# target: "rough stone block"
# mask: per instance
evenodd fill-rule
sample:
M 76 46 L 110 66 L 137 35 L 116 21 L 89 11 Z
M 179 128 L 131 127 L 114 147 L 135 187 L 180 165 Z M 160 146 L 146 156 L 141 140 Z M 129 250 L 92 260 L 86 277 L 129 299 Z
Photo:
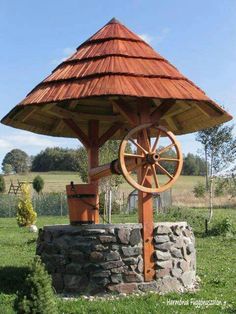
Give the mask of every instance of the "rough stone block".
M 69 263 L 71 264 L 67 264 L 65 268 L 66 273 L 69 274 L 80 274 L 81 272 L 81 265 L 76 263 Z
M 195 271 L 187 271 L 189 272 L 184 272 L 180 278 L 182 282 L 185 287 L 192 287 L 194 285 L 195 275 Z
M 168 276 L 161 279 L 159 279 L 157 283 L 159 293 L 160 292 L 165 293 L 173 291 L 182 291 L 183 288 L 181 284 L 178 280 L 177 278 Z
M 129 246 L 131 247 L 123 247 L 121 248 L 124 256 L 137 256 L 141 254 L 142 254 L 142 250 L 141 248 L 136 246 L 137 247 L 133 247 Z
M 161 225 L 157 227 L 156 232 L 157 235 L 162 235 L 172 233 L 172 231 L 170 227 L 169 226 Z
M 157 261 L 156 264 L 158 269 L 162 268 L 160 269 L 170 268 L 168 269 L 172 268 L 172 260 L 167 260 L 165 261 Z
M 130 239 L 130 230 L 125 228 L 121 228 L 123 229 L 119 229 L 118 232 L 118 237 L 121 243 L 126 244 L 128 244 Z
M 99 277 L 104 278 L 105 277 L 109 277 L 111 273 L 108 269 L 107 271 L 100 271 L 90 274 L 92 278 L 93 277 Z
M 112 243 L 116 242 L 116 238 L 115 236 L 105 235 L 103 236 L 99 236 L 99 239 L 101 243 L 110 243 L 114 242 Z
M 154 255 L 158 261 L 163 261 L 168 260 L 172 257 L 171 256 L 169 252 L 164 252 L 156 250 L 154 254 Z
M 105 255 L 105 260 L 108 261 L 113 261 L 120 260 L 120 254 L 116 251 L 110 251 L 112 252 L 107 252 Z
M 162 278 L 169 275 L 170 273 L 170 269 L 168 268 L 164 268 L 166 269 L 158 269 L 156 272 L 156 278 Z
M 124 282 L 142 282 L 143 280 L 143 276 L 140 275 L 133 271 L 126 271 L 124 275 L 123 276 Z
M 119 284 L 115 284 L 109 285 L 107 287 L 108 291 L 112 291 L 113 292 L 129 294 L 135 291 L 137 291 L 138 287 L 136 283 L 123 283 Z
M 129 266 L 130 265 L 137 265 L 138 261 L 138 259 L 133 257 L 129 257 L 127 258 L 123 258 L 124 263 Z
M 170 240 L 168 235 L 158 235 L 154 237 L 154 240 L 156 244 L 160 244 L 162 243 L 169 242 L 169 240 Z
M 71 261 L 72 262 L 79 263 L 83 263 L 85 259 L 85 257 L 84 253 L 77 251 L 75 252 L 73 252 L 69 253 L 69 258 Z
M 172 256 L 176 257 L 177 258 L 183 258 L 183 256 L 180 249 L 173 248 L 171 251 Z
M 136 245 L 140 243 L 142 238 L 141 235 L 140 229 L 133 229 L 132 231 L 131 229 L 130 235 L 130 239 L 129 241 L 131 245 Z
M 173 243 L 169 242 L 164 242 L 166 243 L 155 244 L 154 247 L 156 249 L 162 251 L 168 251 L 173 247 Z
M 171 271 L 171 275 L 177 278 L 179 278 L 181 276 L 182 272 L 183 271 L 179 268 L 173 268 Z
M 150 281 L 152 282 L 147 282 L 138 284 L 138 287 L 140 291 L 145 292 L 152 291 L 156 291 L 157 289 L 157 285 L 156 281 Z
M 121 283 L 122 281 L 122 275 L 120 274 L 113 274 L 111 277 L 111 282 L 114 283 Z
M 90 253 L 89 260 L 92 262 L 99 262 L 104 261 L 104 254 L 100 252 L 94 251 Z
M 191 243 L 189 243 L 186 248 L 187 253 L 188 255 L 195 251 L 194 245 Z
M 111 269 L 120 267 L 124 265 L 123 261 L 121 260 L 117 261 L 109 261 L 101 264 L 102 268 L 105 269 Z

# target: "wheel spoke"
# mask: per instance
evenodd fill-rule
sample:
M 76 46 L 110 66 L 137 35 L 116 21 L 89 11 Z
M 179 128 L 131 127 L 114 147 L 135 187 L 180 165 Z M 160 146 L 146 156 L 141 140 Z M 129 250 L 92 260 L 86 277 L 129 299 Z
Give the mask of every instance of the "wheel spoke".
M 172 158 L 162 157 L 164 158 L 159 158 L 159 161 L 164 161 L 173 162 L 177 162 L 180 160 L 176 158 Z
M 138 155 L 134 154 L 124 153 L 124 156 L 130 158 L 144 158 L 144 156 L 142 155 Z
M 162 154 L 167 151 L 169 150 L 174 146 L 176 145 L 173 143 L 169 145 L 159 151 L 158 154 Z
M 155 185 L 158 189 L 159 186 L 159 183 L 158 178 L 156 173 L 156 169 L 155 165 L 151 165 L 151 169 L 152 171 L 155 184 Z
M 129 168 L 128 171 L 130 173 L 135 170 L 139 168 L 145 164 L 146 162 L 147 161 L 143 161 L 141 162 L 136 164 L 136 165 Z
M 155 151 L 157 147 L 157 145 L 161 135 L 161 131 L 159 130 L 154 143 L 152 148 L 152 152 L 156 152 Z
M 146 168 L 144 173 L 142 179 L 141 185 L 143 185 L 146 178 L 146 176 L 149 170 L 149 165 L 146 165 Z
M 134 141 L 131 137 L 129 140 L 138 148 L 144 153 L 147 154 L 148 153 L 142 146 L 135 142 L 135 139 Z
M 173 179 L 174 177 L 163 167 L 158 163 L 156 164 L 158 168 L 159 167 L 160 170 L 170 178 Z

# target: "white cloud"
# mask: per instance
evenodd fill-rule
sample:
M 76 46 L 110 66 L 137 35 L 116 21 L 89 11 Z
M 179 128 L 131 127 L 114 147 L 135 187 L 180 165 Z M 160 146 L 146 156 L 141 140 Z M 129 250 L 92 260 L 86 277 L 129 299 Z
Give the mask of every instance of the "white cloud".
M 11 145 L 7 140 L 3 139 L 0 138 L 0 149 L 10 149 L 12 146 Z
M 51 64 L 57 65 L 63 62 L 64 61 L 75 52 L 75 49 L 74 49 L 70 47 L 67 47 L 63 48 L 61 53 L 61 57 L 56 58 L 51 60 Z
M 153 38 L 151 35 L 147 34 L 143 33 L 145 34 L 140 34 L 139 37 L 140 37 L 146 42 L 149 44 L 152 42 Z
M 166 27 L 164 28 L 162 28 L 158 34 L 159 35 L 153 36 L 151 35 L 146 33 L 142 34 L 139 34 L 139 38 L 140 37 L 146 42 L 149 44 L 152 42 L 156 42 L 160 43 L 161 42 L 166 38 L 170 31 L 170 28 Z
M 161 29 L 159 33 L 155 38 L 157 41 L 158 42 L 160 43 L 161 42 L 166 38 L 170 31 L 170 28 L 166 27 L 162 29 Z

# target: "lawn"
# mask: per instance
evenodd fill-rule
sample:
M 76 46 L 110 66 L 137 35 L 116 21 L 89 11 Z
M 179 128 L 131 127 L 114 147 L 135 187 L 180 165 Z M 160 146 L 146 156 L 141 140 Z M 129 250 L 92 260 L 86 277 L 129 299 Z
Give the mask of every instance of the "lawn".
M 75 172 L 70 172 L 56 171 L 54 172 L 40 172 L 42 173 L 31 172 L 27 174 L 20 174 L 5 176 L 6 187 L 6 191 L 8 192 L 11 180 L 16 184 L 17 180 L 22 181 L 32 182 L 36 175 L 40 175 L 44 180 L 45 184 L 43 192 L 65 192 L 65 186 L 72 181 L 76 183 L 82 183 L 79 174 Z M 201 176 L 180 176 L 176 183 L 172 186 L 172 194 L 173 204 L 176 206 L 199 207 L 204 207 L 208 206 L 208 196 L 202 199 L 198 199 L 194 197 L 193 193 L 193 189 L 195 185 L 199 182 L 204 182 L 205 178 Z M 231 199 L 226 196 L 221 197 L 217 197 L 214 202 L 216 206 L 220 207 L 231 206 L 235 206 L 235 198 Z M 124 181 L 124 182 L 119 188 L 120 193 L 119 198 L 122 199 L 124 194 L 126 200 L 131 191 L 133 191 L 133 187 Z M 160 183 L 164 179 L 162 175 L 160 175 Z
M 141 313 L 172 313 L 236 313 L 235 286 L 236 288 L 236 241 L 235 237 L 231 237 L 225 238 L 221 236 L 203 236 L 203 222 L 206 214 L 206 210 L 189 209 L 183 213 L 183 218 L 189 217 L 189 222 L 195 228 L 197 252 L 197 273 L 201 280 L 200 289 L 197 293 L 180 294 L 170 294 L 163 296 L 148 294 L 144 296 L 133 296 L 111 301 L 95 301 L 89 302 L 80 298 L 72 301 L 65 301 L 58 298 L 59 313 L 66 313 Z M 16 292 L 22 287 L 27 270 L 27 265 L 33 257 L 35 253 L 35 245 L 36 235 L 30 233 L 24 228 L 18 228 L 14 218 L 0 218 L 0 313 L 14 313 L 12 308 Z M 215 214 L 214 223 L 227 216 L 235 223 L 236 221 L 236 209 L 216 209 Z M 68 223 L 68 217 L 39 217 L 37 224 L 41 227 L 46 224 L 51 224 Z M 113 215 L 113 222 L 133 222 L 137 221 L 136 215 Z M 174 220 L 178 215 L 171 213 L 164 216 L 163 214 L 156 217 L 159 221 L 168 220 Z M 212 302 L 216 305 L 205 306 L 207 302 Z M 174 301 L 183 305 L 173 305 Z

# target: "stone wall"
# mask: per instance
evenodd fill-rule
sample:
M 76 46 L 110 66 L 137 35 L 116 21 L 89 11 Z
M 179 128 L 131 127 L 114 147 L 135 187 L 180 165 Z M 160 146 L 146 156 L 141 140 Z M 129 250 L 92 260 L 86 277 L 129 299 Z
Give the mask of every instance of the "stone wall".
M 102 292 L 109 292 L 130 293 L 136 291 L 143 291 L 154 290 L 159 292 L 180 291 L 193 288 L 195 283 L 196 258 L 195 254 L 194 237 L 190 227 L 184 222 L 176 223 L 161 223 L 155 224 L 154 235 L 154 240 L 155 250 L 154 254 L 156 273 L 156 277 L 154 281 L 145 283 L 143 276 L 142 241 L 141 232 L 142 224 L 90 225 L 73 226 L 67 225 L 62 225 L 46 226 L 40 231 L 38 241 L 36 254 L 41 255 L 42 260 L 45 264 L 47 269 L 52 276 L 53 284 L 57 292 L 77 294 L 96 294 Z

